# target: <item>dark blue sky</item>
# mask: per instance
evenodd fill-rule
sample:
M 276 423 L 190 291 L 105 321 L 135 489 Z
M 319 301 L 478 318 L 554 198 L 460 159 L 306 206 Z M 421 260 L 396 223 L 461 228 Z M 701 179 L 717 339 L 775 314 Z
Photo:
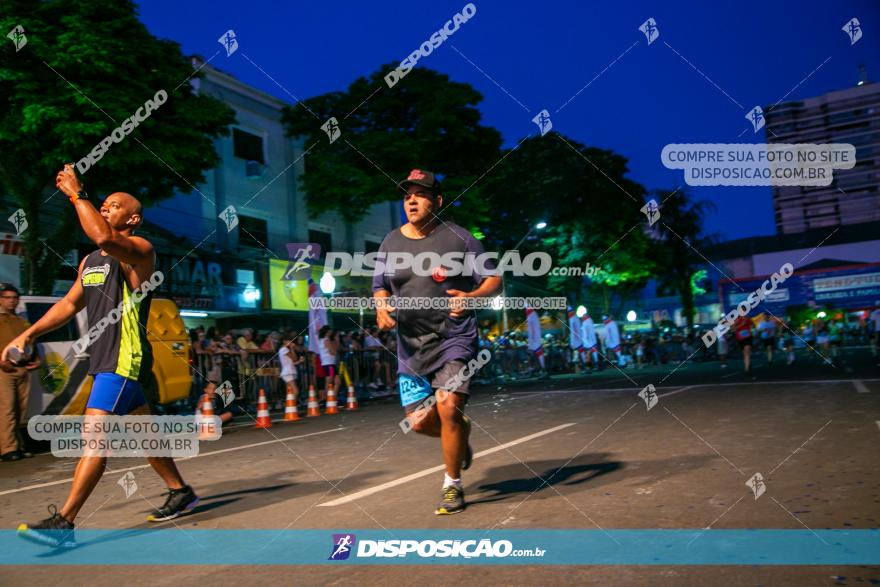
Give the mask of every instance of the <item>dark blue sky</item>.
M 612 149 L 630 159 L 630 177 L 649 188 L 685 185 L 680 171 L 667 170 L 660 161 L 660 150 L 670 142 L 764 142 L 763 130 L 755 136 L 744 116 L 755 105 L 772 105 L 788 93 L 787 100 L 801 99 L 856 84 L 859 64 L 865 62 L 870 80 L 880 80 L 880 4 L 877 0 L 778 2 L 738 2 L 722 8 L 711 2 L 688 2 L 686 7 L 644 2 L 627 3 L 476 1 L 477 14 L 420 64 L 477 87 L 485 96 L 481 108 L 486 123 L 500 129 L 508 146 L 538 129 L 530 120 L 541 108 L 550 111 L 554 129 L 589 145 Z M 270 2 L 254 0 L 152 0 L 141 3 L 141 18 L 153 34 L 180 42 L 184 51 L 210 57 L 221 47 L 216 40 L 228 29 L 236 30 L 240 53 L 219 56 L 211 63 L 252 85 L 288 101 L 293 99 L 240 54 L 245 54 L 296 97 L 305 98 L 347 87 L 354 78 L 374 71 L 381 63 L 403 60 L 467 2 Z M 770 188 L 706 187 L 691 189 L 695 196 L 713 201 L 719 209 L 708 218 L 707 229 L 729 239 L 775 232 Z M 650 16 L 656 20 L 661 36 L 649 46 L 637 27 Z M 841 27 L 854 16 L 860 20 L 865 36 L 853 46 Z M 589 82 L 589 86 L 557 113 L 558 109 Z

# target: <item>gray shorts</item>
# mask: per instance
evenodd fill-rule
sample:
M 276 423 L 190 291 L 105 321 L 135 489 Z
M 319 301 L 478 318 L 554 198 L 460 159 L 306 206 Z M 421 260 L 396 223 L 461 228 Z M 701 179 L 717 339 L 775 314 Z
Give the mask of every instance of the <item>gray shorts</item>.
M 466 363 L 459 360 L 453 360 L 445 364 L 430 376 L 432 389 L 441 389 L 469 396 L 469 377 L 464 376 Z M 449 386 L 453 386 L 452 390 Z

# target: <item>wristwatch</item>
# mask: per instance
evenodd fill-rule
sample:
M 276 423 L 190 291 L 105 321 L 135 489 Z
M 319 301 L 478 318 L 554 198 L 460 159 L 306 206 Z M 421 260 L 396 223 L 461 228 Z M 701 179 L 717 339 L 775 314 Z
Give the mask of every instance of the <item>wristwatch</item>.
M 76 193 L 76 197 L 75 200 L 80 200 L 80 199 L 89 201 L 88 200 L 88 196 L 87 192 L 83 189 L 81 189 Z

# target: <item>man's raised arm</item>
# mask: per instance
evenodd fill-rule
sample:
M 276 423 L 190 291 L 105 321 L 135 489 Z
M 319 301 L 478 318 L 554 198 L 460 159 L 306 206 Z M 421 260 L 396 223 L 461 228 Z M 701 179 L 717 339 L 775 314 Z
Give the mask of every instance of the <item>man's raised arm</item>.
M 108 222 L 87 198 L 83 197 L 84 191 L 82 186 L 78 179 L 72 166 L 68 164 L 56 177 L 56 185 L 70 200 L 74 205 L 80 223 L 87 237 L 103 250 L 118 260 L 133 266 L 141 264 L 152 258 L 153 248 L 149 242 L 142 238 L 134 236 L 130 236 L 112 228 Z M 132 226 L 132 230 L 140 223 L 140 216 L 138 212 L 136 221 Z M 115 201 L 104 206 L 118 206 L 121 202 Z

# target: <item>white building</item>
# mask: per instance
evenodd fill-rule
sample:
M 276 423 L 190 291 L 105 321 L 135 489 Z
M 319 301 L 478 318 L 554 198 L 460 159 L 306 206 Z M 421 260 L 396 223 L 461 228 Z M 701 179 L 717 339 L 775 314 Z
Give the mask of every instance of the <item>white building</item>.
M 210 95 L 224 102 L 235 111 L 236 120 L 229 135 L 215 140 L 215 148 L 222 162 L 206 174 L 206 181 L 190 194 L 181 194 L 152 206 L 146 213 L 146 218 L 177 234 L 186 237 L 195 244 L 204 242 L 202 248 L 214 248 L 218 252 L 232 252 L 240 258 L 272 258 L 287 259 L 286 242 L 319 242 L 323 250 L 360 251 L 376 249 L 386 233 L 400 225 L 399 205 L 395 201 L 374 205 L 361 222 L 349 226 L 336 214 L 327 213 L 313 218 L 307 214 L 305 197 L 299 177 L 305 170 L 304 146 L 301 141 L 286 137 L 281 120 L 282 109 L 286 103 L 194 58 L 194 67 L 200 67 L 205 76 L 192 82 L 197 92 Z M 227 231 L 226 225 L 219 217 L 230 205 L 236 209 L 239 221 L 238 230 Z

